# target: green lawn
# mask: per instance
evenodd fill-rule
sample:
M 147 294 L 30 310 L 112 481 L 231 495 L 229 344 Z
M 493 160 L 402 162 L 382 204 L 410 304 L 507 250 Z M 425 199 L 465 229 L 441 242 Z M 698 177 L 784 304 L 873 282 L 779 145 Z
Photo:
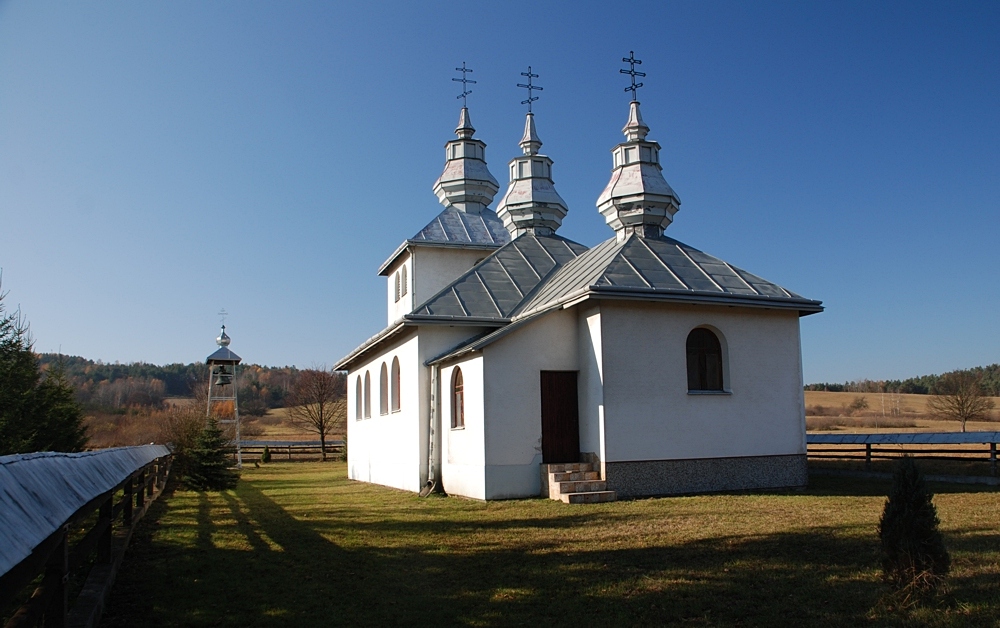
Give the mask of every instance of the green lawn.
M 874 610 L 883 591 L 878 578 L 875 530 L 888 483 L 816 476 L 809 491 L 669 498 L 574 506 L 541 499 L 486 503 L 456 498 L 421 498 L 405 492 L 348 481 L 343 463 L 275 463 L 246 470 L 237 490 L 214 495 L 180 490 L 156 502 L 135 538 L 113 592 L 103 626 L 538 625 L 935 625 L 1000 625 L 1000 492 L 984 488 L 935 486 L 935 498 L 953 565 L 948 591 L 938 606 L 904 618 Z

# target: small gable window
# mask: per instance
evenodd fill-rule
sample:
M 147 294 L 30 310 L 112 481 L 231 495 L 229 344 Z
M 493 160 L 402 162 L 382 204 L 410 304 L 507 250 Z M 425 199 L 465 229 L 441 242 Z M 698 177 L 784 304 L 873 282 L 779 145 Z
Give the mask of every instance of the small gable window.
M 463 428 L 465 423 L 464 420 L 464 382 L 462 373 L 460 367 L 455 367 L 452 378 L 452 383 L 451 428 Z
M 407 273 L 407 268 L 405 265 L 401 268 L 400 275 L 400 295 L 405 296 L 408 290 Z
M 383 362 L 381 366 L 380 375 L 380 403 L 379 410 L 381 415 L 388 414 L 389 396 L 389 382 L 387 368 L 386 364 Z
M 688 390 L 696 392 L 723 392 L 723 358 L 722 347 L 718 337 L 712 330 L 705 328 L 696 328 L 689 333 L 686 345 L 688 385 Z
M 361 420 L 363 416 L 363 392 L 360 374 L 356 379 L 355 404 L 355 420 Z
M 390 378 L 391 378 L 391 392 L 390 396 L 391 412 L 398 412 L 400 409 L 400 367 L 398 357 L 394 357 L 392 363 Z
M 400 278 L 400 274 L 398 270 L 394 275 L 394 302 L 398 302 L 400 299 L 400 284 L 401 286 Z
M 363 393 L 364 417 L 367 419 L 371 417 L 371 389 L 370 372 L 366 371 L 364 381 L 364 395 Z

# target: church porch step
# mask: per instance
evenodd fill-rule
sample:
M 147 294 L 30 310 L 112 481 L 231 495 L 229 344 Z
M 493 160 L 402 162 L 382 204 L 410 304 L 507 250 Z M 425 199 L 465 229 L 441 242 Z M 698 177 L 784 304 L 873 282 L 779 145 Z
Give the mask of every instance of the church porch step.
M 602 480 L 594 480 L 590 481 L 569 481 L 550 484 L 550 496 L 558 499 L 561 495 L 571 493 L 578 493 L 601 492 L 607 490 L 606 482 Z
M 576 463 L 564 463 L 548 464 L 544 465 L 546 473 L 587 472 L 595 471 L 595 465 L 591 463 L 586 463 L 578 462 Z
M 561 501 L 568 504 L 593 503 L 599 503 L 612 502 L 616 501 L 616 495 L 615 491 L 592 491 L 594 492 L 565 493 L 560 496 Z
M 600 473 L 596 471 L 580 471 L 576 472 L 549 473 L 550 483 L 555 482 L 584 481 L 600 480 Z

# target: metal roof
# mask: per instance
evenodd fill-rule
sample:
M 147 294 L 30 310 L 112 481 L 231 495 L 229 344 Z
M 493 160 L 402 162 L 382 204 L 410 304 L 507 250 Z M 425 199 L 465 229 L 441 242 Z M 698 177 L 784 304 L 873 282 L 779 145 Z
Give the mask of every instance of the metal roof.
M 510 235 L 500 218 L 492 210 L 486 209 L 478 213 L 466 212 L 452 206 L 446 208 L 414 236 L 404 241 L 379 268 L 378 275 L 387 274 L 388 269 L 405 250 L 413 245 L 492 249 L 498 248 L 511 240 Z
M 241 362 L 242 358 L 229 349 L 228 346 L 222 346 L 206 359 L 206 363 L 220 362 L 233 363 L 237 363 Z
M 923 433 L 886 433 L 864 434 L 851 433 L 843 434 L 807 434 L 807 444 L 970 444 L 1000 443 L 1000 432 L 927 432 Z
M 408 318 L 447 317 L 508 320 L 515 309 L 556 271 L 565 264 L 575 259 L 587 250 L 585 246 L 558 236 L 539 236 L 528 234 L 519 237 L 499 249 L 416 309 Z
M 34 548 L 59 528 L 78 510 L 96 497 L 118 486 L 134 472 L 157 458 L 168 455 L 170 451 L 163 445 L 136 446 L 70 454 L 48 452 L 0 456 L 0 574 L 4 574 L 30 555 Z
M 632 234 L 620 243 L 614 237 L 590 249 L 559 236 L 540 236 L 525 234 L 502 247 L 403 318 L 409 324 L 450 322 L 455 324 L 506 325 L 502 329 L 486 331 L 431 359 L 428 364 L 445 360 L 483 348 L 536 316 L 580 299 L 593 297 L 684 302 L 789 309 L 804 315 L 823 311 L 822 302 L 806 298 L 669 237 L 649 238 Z M 360 354 L 380 342 L 387 329 L 361 346 L 338 363 L 337 368 L 342 368 Z
M 500 246 L 510 241 L 510 236 L 502 222 L 492 210 L 484 210 L 478 214 L 462 211 L 454 207 L 447 207 L 426 226 L 409 240 L 414 243 L 429 242 L 440 242 L 456 244 L 475 244 Z
M 646 238 L 633 234 L 620 243 L 613 238 L 595 247 L 564 267 L 516 311 L 515 316 L 520 316 L 548 308 L 557 303 L 586 294 L 687 301 L 702 301 L 796 309 L 803 313 L 822 312 L 821 302 L 808 299 L 687 245 L 671 238 Z

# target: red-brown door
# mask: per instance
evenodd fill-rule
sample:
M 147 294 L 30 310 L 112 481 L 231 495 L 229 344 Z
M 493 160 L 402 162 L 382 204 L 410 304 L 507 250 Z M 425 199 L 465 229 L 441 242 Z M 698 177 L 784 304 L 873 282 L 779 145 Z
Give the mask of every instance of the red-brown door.
M 542 447 L 543 463 L 579 462 L 579 427 L 577 385 L 577 371 L 541 371 L 541 397 Z

